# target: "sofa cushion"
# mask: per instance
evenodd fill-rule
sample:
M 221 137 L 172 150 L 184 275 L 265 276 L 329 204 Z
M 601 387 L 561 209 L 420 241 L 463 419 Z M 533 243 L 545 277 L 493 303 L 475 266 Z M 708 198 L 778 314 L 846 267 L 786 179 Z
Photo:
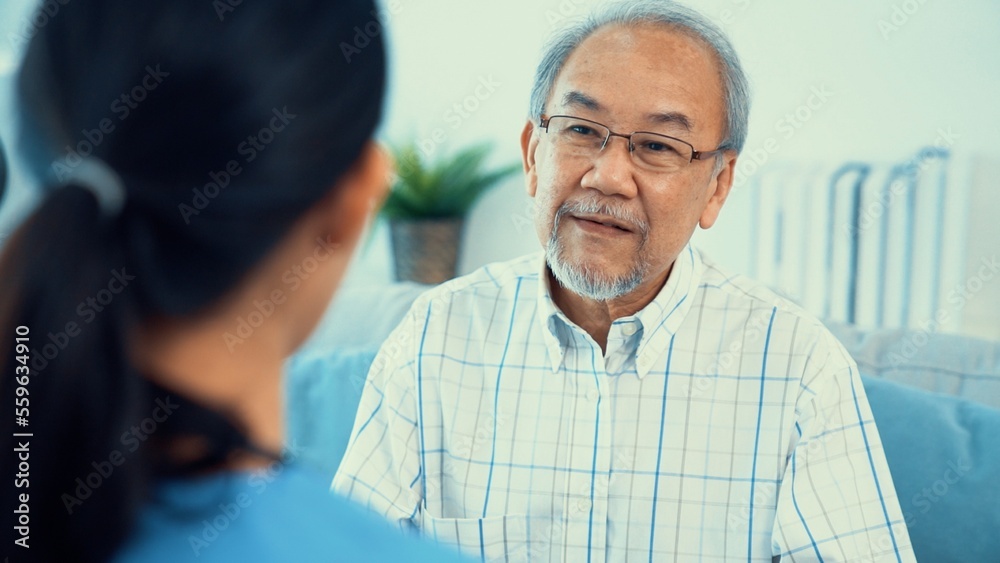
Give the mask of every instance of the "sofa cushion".
M 374 287 L 345 287 L 338 292 L 310 337 L 299 351 L 299 355 L 328 349 L 332 346 L 354 349 L 378 348 L 402 319 L 418 296 L 431 287 L 411 282 L 404 282 Z
M 300 447 L 302 460 L 329 475 L 331 480 L 346 450 L 367 372 L 380 346 L 404 316 L 417 297 L 430 286 L 407 282 L 375 287 L 346 287 L 339 291 L 311 336 L 286 365 L 287 433 L 293 447 Z
M 862 375 L 882 378 L 938 393 L 952 395 L 1000 408 L 1000 343 L 956 335 L 914 330 L 892 329 L 862 329 L 852 325 L 828 323 L 830 330 L 840 340 L 857 363 Z
M 338 350 L 316 351 L 292 357 L 286 368 L 287 418 L 287 432 L 291 448 L 303 462 L 317 468 L 332 479 L 345 452 L 353 427 L 362 389 L 370 366 L 374 359 L 377 347 Z
M 878 378 L 862 377 L 918 561 L 997 561 L 1000 557 L 1000 454 L 1000 411 L 974 402 L 929 392 Z

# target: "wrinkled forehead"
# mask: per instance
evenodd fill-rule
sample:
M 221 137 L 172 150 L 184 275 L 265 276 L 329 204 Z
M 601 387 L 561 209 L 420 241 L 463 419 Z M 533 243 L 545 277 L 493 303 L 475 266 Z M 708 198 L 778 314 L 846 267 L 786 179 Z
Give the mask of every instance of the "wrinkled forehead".
M 605 121 L 610 126 L 628 130 L 641 130 L 651 128 L 717 141 L 724 130 L 725 116 L 724 92 L 718 57 L 706 43 L 683 30 L 658 24 L 627 25 L 610 25 L 600 28 L 589 36 L 569 55 L 557 77 L 546 106 L 548 113 L 569 113 Z

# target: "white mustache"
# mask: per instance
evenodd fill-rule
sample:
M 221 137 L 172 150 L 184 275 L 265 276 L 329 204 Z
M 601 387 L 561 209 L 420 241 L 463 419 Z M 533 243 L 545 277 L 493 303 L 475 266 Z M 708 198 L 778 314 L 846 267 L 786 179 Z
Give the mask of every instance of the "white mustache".
M 622 207 L 616 207 L 591 199 L 579 201 L 567 201 L 560 205 L 556 212 L 553 223 L 553 235 L 563 216 L 577 214 L 595 214 L 606 215 L 630 227 L 633 231 L 641 234 L 643 241 L 648 237 L 649 225 L 645 220 L 634 213 Z

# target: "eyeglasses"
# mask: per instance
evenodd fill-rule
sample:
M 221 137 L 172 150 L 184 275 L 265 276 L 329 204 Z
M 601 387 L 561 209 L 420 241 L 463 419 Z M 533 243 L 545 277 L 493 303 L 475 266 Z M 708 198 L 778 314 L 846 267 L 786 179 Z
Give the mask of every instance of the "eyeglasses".
M 626 138 L 629 151 L 637 162 L 653 172 L 672 172 L 680 169 L 697 159 L 703 160 L 724 152 L 721 147 L 711 151 L 696 151 L 692 145 L 679 139 L 651 132 L 634 132 L 628 135 L 613 132 L 605 125 L 586 119 L 563 115 L 547 117 L 543 116 L 538 126 L 548 133 L 555 147 L 567 156 L 594 157 L 603 150 L 612 136 Z

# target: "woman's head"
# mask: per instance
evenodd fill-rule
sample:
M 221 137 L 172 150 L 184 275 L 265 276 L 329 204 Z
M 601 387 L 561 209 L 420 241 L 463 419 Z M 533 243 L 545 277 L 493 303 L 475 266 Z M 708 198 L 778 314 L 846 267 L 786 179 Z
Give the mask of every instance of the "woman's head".
M 288 352 L 306 337 L 344 268 L 372 203 L 384 186 L 384 160 L 370 140 L 381 114 L 386 65 L 377 12 L 371 0 L 207 3 L 200 0 L 145 2 L 98 0 L 63 4 L 31 40 L 18 83 L 24 123 L 19 144 L 46 186 L 41 204 L 10 239 L 0 260 L 0 330 L 11 339 L 20 325 L 30 330 L 29 378 L 14 378 L 19 361 L 10 346 L 0 347 L 0 401 L 13 405 L 20 386 L 30 391 L 32 444 L 31 511 L 33 553 L 41 558 L 86 560 L 106 557 L 120 542 L 157 462 L 165 458 L 146 444 L 132 452 L 121 434 L 150 414 L 154 390 L 135 368 L 134 345 L 151 329 L 216 312 L 275 283 L 296 282 L 293 300 L 289 284 L 279 314 Z M 125 462 L 83 499 L 75 488 L 114 451 L 126 454 Z M 185 418 L 178 435 L 229 436 L 211 416 Z M 121 209 L 103 204 L 93 193 L 123 193 Z M 9 456 L 0 462 L 6 475 L 15 467 Z M 100 178 L 82 172 L 95 166 L 106 170 Z M 234 445 L 222 438 L 217 455 Z M 171 436 L 162 429 L 149 444 Z M 284 273 L 296 267 L 307 275 Z M 1 445 L 11 445 L 8 430 Z
M 384 77 L 384 54 L 377 36 L 349 62 L 341 44 L 352 44 L 355 29 L 378 16 L 370 1 L 334 2 L 311 1 L 240 3 L 223 12 L 202 1 L 136 3 L 125 0 L 108 0 L 81 5 L 67 4 L 39 31 L 28 50 L 19 82 L 22 105 L 30 118 L 24 140 L 55 183 L 71 179 L 80 156 L 89 154 L 103 160 L 121 177 L 128 197 L 119 223 L 123 248 L 146 278 L 135 287 L 143 307 L 171 314 L 189 313 L 221 295 L 285 233 L 291 224 L 325 195 L 359 155 L 380 117 Z

